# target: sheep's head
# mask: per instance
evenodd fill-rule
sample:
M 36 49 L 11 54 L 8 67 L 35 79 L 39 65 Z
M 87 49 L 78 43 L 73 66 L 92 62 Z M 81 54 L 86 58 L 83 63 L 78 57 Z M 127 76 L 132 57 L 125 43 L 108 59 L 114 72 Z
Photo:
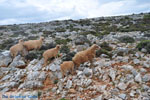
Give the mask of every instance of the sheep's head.
M 40 37 L 40 40 L 44 41 L 44 37 Z
M 56 45 L 56 49 L 60 50 L 58 49 L 60 49 L 60 45 Z
M 25 40 L 21 39 L 20 38 L 19 43 L 23 43 L 24 41 Z
M 92 48 L 93 50 L 97 50 L 101 48 L 97 45 L 95 43 L 94 45 L 93 43 Z

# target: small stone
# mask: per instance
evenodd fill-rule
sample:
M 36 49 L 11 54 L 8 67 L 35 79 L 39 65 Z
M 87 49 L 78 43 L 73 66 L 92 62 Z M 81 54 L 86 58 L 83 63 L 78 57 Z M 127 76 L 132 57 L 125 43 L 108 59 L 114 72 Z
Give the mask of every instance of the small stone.
M 109 76 L 111 77 L 112 81 L 115 81 L 116 73 L 116 71 L 112 69 L 110 69 Z
M 86 88 L 88 86 L 92 83 L 92 82 L 91 78 L 90 80 L 89 78 L 85 83 Z
M 134 69 L 134 67 L 130 65 L 124 65 L 120 67 L 126 70 L 130 70 L 130 71 Z
M 150 87 L 144 84 L 143 83 L 142 87 L 144 90 L 145 91 L 146 91 L 150 89 Z
M 51 66 L 50 64 L 50 70 L 52 71 L 56 71 L 56 65 L 52 64 Z
M 135 81 L 141 83 L 142 81 L 141 74 L 140 73 L 135 76 Z
M 146 82 L 150 81 L 150 74 L 145 74 L 142 78 L 143 81 Z
M 140 60 L 138 59 L 134 59 L 133 62 L 135 64 L 140 64 Z
M 78 97 L 77 96 L 77 100 L 84 100 L 82 98 Z
M 72 85 L 72 81 L 70 80 L 68 80 L 66 86 L 67 89 L 70 89 Z
M 131 89 L 130 96 L 133 97 L 134 97 L 136 92 L 132 90 Z
M 131 72 L 135 77 L 138 73 L 137 70 L 133 69 L 132 68 Z
M 140 68 L 140 72 L 142 73 L 146 73 L 148 71 L 146 69 L 142 68 Z
M 122 90 L 126 90 L 127 86 L 125 83 L 119 83 L 118 86 L 118 88 Z
M 144 61 L 143 63 L 143 67 L 148 68 L 150 67 L 150 66 L 147 61 Z
M 123 99 L 124 100 L 125 100 L 126 96 L 126 94 L 119 94 L 119 97 Z
M 143 49 L 142 47 L 141 52 L 146 53 L 147 51 L 144 47 Z
M 13 62 L 8 66 L 11 67 L 21 67 L 26 65 L 24 61 L 22 60 L 20 55 L 16 56 L 13 60 Z
M 63 83 L 61 81 L 58 83 L 58 87 L 61 92 L 63 89 Z
M 87 76 L 91 76 L 93 74 L 92 69 L 86 68 L 83 70 L 83 74 Z
M 54 93 L 57 91 L 57 87 L 53 87 L 52 90 L 53 94 Z
M 77 71 L 77 76 L 84 74 L 83 73 L 83 71 Z
M 67 91 L 63 91 L 62 94 L 62 98 L 65 98 L 67 94 Z
M 33 72 L 32 71 L 28 72 L 29 74 L 27 76 L 27 80 L 36 80 L 40 74 L 40 72 L 39 71 L 35 71 Z
M 4 93 L 10 90 L 11 89 L 7 87 L 5 88 L 0 92 Z
M 100 58 L 109 58 L 109 56 L 105 54 L 101 54 Z
M 12 60 L 12 59 L 10 55 L 10 51 L 4 51 L 6 52 L 2 52 L 0 55 L 0 66 L 4 67 L 3 66 L 5 67 L 9 65 L 10 62 L 11 64 Z
M 70 89 L 69 92 L 72 93 L 76 93 L 76 90 L 74 89 Z
M 102 100 L 102 95 L 99 96 L 93 100 Z

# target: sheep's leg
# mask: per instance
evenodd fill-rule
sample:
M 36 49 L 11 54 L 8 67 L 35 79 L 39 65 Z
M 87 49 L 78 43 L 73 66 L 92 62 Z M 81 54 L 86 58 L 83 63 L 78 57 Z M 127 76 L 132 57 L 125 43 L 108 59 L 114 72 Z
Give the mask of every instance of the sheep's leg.
M 93 59 L 91 59 L 90 62 L 90 66 L 92 69 L 93 65 Z
M 72 76 L 74 73 L 74 68 L 72 66 L 71 71 Z
M 13 58 L 15 58 L 17 56 L 18 52 L 15 52 Z
M 47 58 L 45 58 L 44 61 L 44 66 L 48 65 L 47 64 Z

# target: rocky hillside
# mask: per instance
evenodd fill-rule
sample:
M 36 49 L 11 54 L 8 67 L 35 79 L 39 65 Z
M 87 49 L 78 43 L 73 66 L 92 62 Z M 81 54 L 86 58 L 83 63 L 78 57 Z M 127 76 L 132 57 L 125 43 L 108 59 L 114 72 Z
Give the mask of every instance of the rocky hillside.
M 0 88 L 1 94 L 2 94 L 8 97 L 9 93 L 15 97 L 11 98 L 26 98 L 22 100 L 30 99 L 51 100 L 150 100 L 150 33 L 150 13 L 140 13 L 142 14 L 137 14 L 125 16 L 105 17 L 95 18 L 89 19 L 56 21 L 34 24 L 6 25 L 0 26 Z M 95 43 L 102 48 L 96 52 L 96 58 L 94 58 L 92 67 L 89 66 L 92 65 L 88 62 L 81 64 L 79 68 L 76 69 L 74 76 L 68 73 L 68 77 L 62 78 L 60 70 L 60 64 L 64 61 L 70 61 L 74 55 L 78 52 L 86 49 Z M 18 42 L 19 39 L 28 40 L 37 39 L 41 36 L 45 37 L 45 41 L 40 50 L 34 50 L 24 57 L 22 57 L 19 55 L 12 60 L 9 50 L 10 47 Z M 53 61 L 50 63 L 46 67 L 42 67 L 43 61 L 42 55 L 45 50 L 55 47 L 59 43 L 61 47 L 59 55 L 63 55 L 55 59 L 50 59 Z

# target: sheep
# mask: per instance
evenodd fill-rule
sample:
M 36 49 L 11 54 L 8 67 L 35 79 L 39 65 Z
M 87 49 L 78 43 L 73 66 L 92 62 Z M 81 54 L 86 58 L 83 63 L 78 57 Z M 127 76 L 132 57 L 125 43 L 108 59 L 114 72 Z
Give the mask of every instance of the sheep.
M 88 61 L 88 57 L 87 57 L 85 52 L 83 51 L 81 51 L 77 53 L 72 59 L 72 60 L 76 66 L 77 67 L 79 67 L 81 63 L 87 62 Z
M 91 47 L 86 50 L 86 55 L 88 56 L 88 60 L 89 60 L 91 64 L 94 57 L 95 59 L 96 54 L 96 50 L 100 49 L 101 48 L 97 45 L 95 44 L 94 43 Z
M 13 58 L 17 56 L 19 53 L 23 53 L 25 49 L 23 45 L 24 43 L 25 42 L 21 39 L 20 39 L 18 44 L 15 45 L 10 48 L 10 53 Z
M 64 61 L 60 66 L 61 71 L 62 75 L 62 77 L 66 76 L 68 71 L 71 72 L 72 76 L 74 72 L 74 65 L 73 61 Z
M 40 49 L 43 43 L 44 39 L 44 37 L 40 37 L 40 39 L 38 40 L 32 40 L 26 41 L 25 40 L 24 45 L 28 51 L 30 51 L 36 49 Z
M 95 59 L 96 51 L 97 49 L 101 49 L 100 48 L 98 45 L 94 44 L 91 46 L 91 47 L 86 50 L 78 52 L 73 58 L 74 59 L 72 59 L 74 63 L 77 67 L 81 66 L 79 65 L 85 62 L 90 61 L 91 64 L 94 57 Z
M 48 65 L 47 64 L 47 60 L 53 57 L 56 58 L 58 54 L 58 52 L 60 49 L 60 45 L 58 45 L 54 48 L 46 50 L 43 54 L 44 62 L 44 66 Z

